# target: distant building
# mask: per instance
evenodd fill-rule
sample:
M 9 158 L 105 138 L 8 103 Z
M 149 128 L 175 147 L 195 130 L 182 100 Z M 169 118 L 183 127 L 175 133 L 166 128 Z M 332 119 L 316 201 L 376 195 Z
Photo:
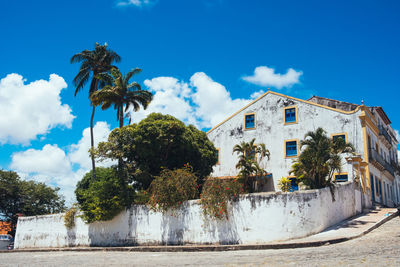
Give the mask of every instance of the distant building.
M 321 127 L 333 138 L 341 137 L 353 144 L 356 150 L 356 156 L 343 156 L 343 163 L 342 172 L 334 174 L 335 181 L 353 181 L 357 177 L 364 195 L 363 206 L 369 206 L 374 202 L 389 206 L 400 205 L 400 170 L 397 149 L 398 142 L 390 120 L 381 107 L 369 107 L 321 97 L 314 96 L 307 100 L 303 100 L 269 91 L 252 102 L 210 130 L 207 134 L 218 150 L 219 163 L 213 168 L 213 176 L 235 176 L 239 172 L 235 167 L 238 159 L 237 155 L 232 153 L 233 146 L 243 141 L 247 142 L 255 138 L 257 143 L 264 143 L 271 153 L 271 158 L 268 162 L 265 158 L 262 163 L 270 175 L 265 187 L 266 191 L 277 191 L 277 183 L 280 178 L 288 176 L 293 160 L 297 158 L 300 152 L 299 142 L 303 139 L 306 133 Z
M 0 219 L 0 235 L 5 235 L 12 231 L 11 226 L 11 222 L 1 221 Z

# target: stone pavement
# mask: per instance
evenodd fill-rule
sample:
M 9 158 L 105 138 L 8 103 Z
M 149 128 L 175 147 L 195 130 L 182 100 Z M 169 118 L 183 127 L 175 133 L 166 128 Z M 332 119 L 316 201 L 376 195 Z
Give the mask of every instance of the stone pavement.
M 222 251 L 245 250 L 270 249 L 280 249 L 295 248 L 314 247 L 338 243 L 360 237 L 370 232 L 389 220 L 399 215 L 397 209 L 393 208 L 378 208 L 351 218 L 327 229 L 317 234 L 308 237 L 286 241 L 270 243 L 260 244 L 232 245 L 195 245 L 169 246 L 147 246 L 125 247 L 79 247 L 57 248 L 29 249 L 19 249 L 7 252 L 30 252 L 51 251 L 124 251 L 151 252 L 168 252 L 201 251 Z M 0 252 L 6 252 L 8 251 L 0 251 Z

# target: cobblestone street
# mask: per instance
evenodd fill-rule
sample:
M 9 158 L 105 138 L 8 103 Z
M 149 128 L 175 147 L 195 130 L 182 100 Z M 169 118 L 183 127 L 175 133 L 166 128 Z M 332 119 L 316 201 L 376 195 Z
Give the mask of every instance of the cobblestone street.
M 400 266 L 400 221 L 398 217 L 389 221 L 365 236 L 357 239 L 333 245 L 309 248 L 270 250 L 251 250 L 216 252 L 99 252 L 34 252 L 0 253 L 0 266 L 7 266 L 119 266 L 123 265 L 130 266 L 253 266 L 369 266 Z

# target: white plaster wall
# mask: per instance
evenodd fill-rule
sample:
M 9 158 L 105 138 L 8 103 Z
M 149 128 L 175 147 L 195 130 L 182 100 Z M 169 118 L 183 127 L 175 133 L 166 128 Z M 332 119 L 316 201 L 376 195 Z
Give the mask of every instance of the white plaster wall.
M 329 188 L 289 193 L 260 193 L 240 196 L 239 201 L 233 203 L 230 208 L 230 217 L 226 220 L 215 220 L 204 216 L 198 200 L 189 201 L 179 210 L 172 214 L 166 214 L 150 211 L 146 206 L 135 206 L 128 210 L 121 213 L 111 221 L 86 224 L 79 218 L 76 219 L 76 226 L 68 231 L 64 225 L 63 214 L 19 218 L 15 241 L 15 248 L 63 247 L 72 246 L 109 246 L 159 244 L 208 244 L 212 243 L 229 244 L 246 244 L 263 243 L 302 237 L 318 232 L 356 214 L 360 209 L 355 196 L 356 191 L 353 183 L 346 183 L 337 187 L 334 192 L 336 201 L 332 201 L 332 196 Z
M 274 186 L 271 190 L 277 190 L 277 182 L 281 177 L 289 175 L 290 168 L 293 163 L 293 158 L 285 159 L 285 140 L 294 139 L 302 140 L 307 132 L 316 130 L 319 126 L 327 131 L 328 136 L 333 134 L 346 132 L 348 139 L 355 147 L 358 154 L 364 155 L 364 150 L 362 133 L 362 129 L 359 117 L 361 113 L 360 110 L 352 114 L 345 114 L 318 106 L 306 103 L 270 93 L 266 95 L 225 122 L 208 133 L 208 136 L 215 146 L 220 149 L 220 164 L 215 166 L 213 170 L 213 176 L 232 176 L 237 175 L 238 171 L 235 167 L 238 160 L 237 155 L 232 153 L 233 146 L 243 141 L 247 142 L 256 137 L 256 143 L 264 143 L 271 153 L 271 158 L 268 162 L 266 159 L 263 163 L 266 170 L 272 173 Z M 297 109 L 298 122 L 295 124 L 284 125 L 284 107 L 296 105 Z M 244 130 L 244 114 L 256 112 L 256 129 L 252 130 Z M 347 168 L 345 160 L 343 160 L 343 170 Z M 349 170 L 349 179 L 352 173 Z

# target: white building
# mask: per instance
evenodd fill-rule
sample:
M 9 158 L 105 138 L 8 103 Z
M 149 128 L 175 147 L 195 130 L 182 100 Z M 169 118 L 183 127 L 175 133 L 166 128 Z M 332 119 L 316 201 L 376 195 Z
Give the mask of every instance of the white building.
M 389 206 L 394 206 L 400 204 L 400 170 L 397 155 L 397 146 L 398 142 L 390 121 L 381 107 L 368 107 L 315 96 L 306 101 L 274 92 L 270 90 L 210 130 L 207 134 L 219 152 L 219 161 L 213 171 L 213 176 L 236 176 L 238 171 L 235 167 L 239 157 L 232 153 L 234 145 L 243 141 L 248 142 L 255 137 L 257 143 L 264 143 L 272 155 L 270 160 L 263 159 L 262 166 L 273 175 L 267 180 L 266 191 L 278 191 L 277 185 L 279 178 L 289 176 L 289 172 L 294 159 L 299 156 L 299 144 L 307 132 L 315 130 L 321 126 L 332 138 L 340 136 L 353 144 L 356 150 L 356 155 L 343 158 L 342 172 L 334 175 L 337 181 L 353 181 L 358 176 L 361 189 L 364 193 L 363 206 L 369 206 L 374 202 Z

